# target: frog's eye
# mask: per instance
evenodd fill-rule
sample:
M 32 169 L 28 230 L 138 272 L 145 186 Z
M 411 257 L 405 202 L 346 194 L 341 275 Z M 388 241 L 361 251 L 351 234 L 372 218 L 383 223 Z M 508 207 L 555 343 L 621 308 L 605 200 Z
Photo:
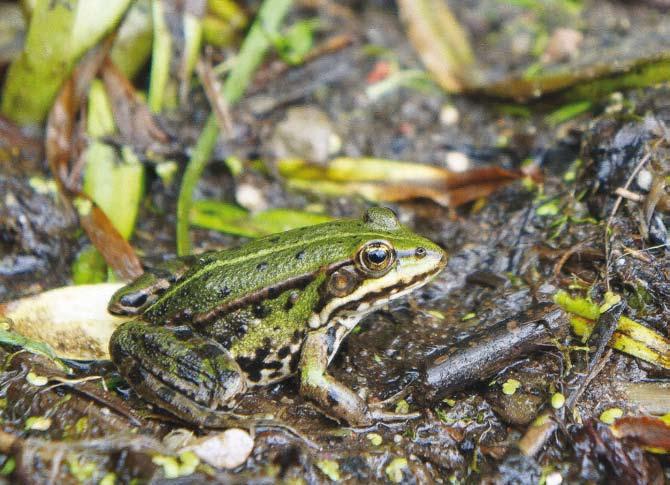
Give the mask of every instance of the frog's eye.
M 365 270 L 371 273 L 378 274 L 383 272 L 388 269 L 389 269 L 395 258 L 395 254 L 392 248 L 385 242 L 372 242 L 365 246 L 359 253 L 359 262 L 361 267 Z

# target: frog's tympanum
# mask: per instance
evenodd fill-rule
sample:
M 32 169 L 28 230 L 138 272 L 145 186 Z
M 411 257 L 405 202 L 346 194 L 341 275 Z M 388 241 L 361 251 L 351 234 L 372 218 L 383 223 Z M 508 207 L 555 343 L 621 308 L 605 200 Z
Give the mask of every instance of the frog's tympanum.
M 368 425 L 377 420 L 392 420 L 404 417 L 373 408 L 353 391 L 328 374 L 327 367 L 341 343 L 363 316 L 393 299 L 400 297 L 425 284 L 446 265 L 446 253 L 435 244 L 403 227 L 390 209 L 372 208 L 360 219 L 341 220 L 260 238 L 240 247 L 175 260 L 142 276 L 116 293 L 109 305 L 111 313 L 136 316 L 135 320 L 124 323 L 114 333 L 110 342 L 110 355 L 121 373 L 139 395 L 185 420 L 202 425 L 208 425 L 210 415 L 230 408 L 248 387 L 271 384 L 298 373 L 301 394 L 318 403 L 326 414 L 354 425 Z

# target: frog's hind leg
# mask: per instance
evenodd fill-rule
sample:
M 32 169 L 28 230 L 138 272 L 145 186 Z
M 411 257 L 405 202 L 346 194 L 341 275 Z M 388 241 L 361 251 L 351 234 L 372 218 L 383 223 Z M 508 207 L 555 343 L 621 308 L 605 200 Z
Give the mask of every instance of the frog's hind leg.
M 237 364 L 225 348 L 213 340 L 196 336 L 186 329 L 153 326 L 142 322 L 132 321 L 123 324 L 114 333 L 110 341 L 110 352 L 112 359 L 125 379 L 140 396 L 186 421 L 200 425 L 206 424 L 208 415 L 218 409 L 227 407 L 235 396 L 245 391 L 246 381 Z

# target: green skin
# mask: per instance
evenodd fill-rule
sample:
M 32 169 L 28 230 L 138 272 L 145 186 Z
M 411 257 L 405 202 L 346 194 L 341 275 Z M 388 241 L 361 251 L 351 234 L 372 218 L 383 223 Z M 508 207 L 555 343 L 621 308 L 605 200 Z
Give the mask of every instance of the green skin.
M 299 373 L 301 394 L 317 402 L 327 415 L 355 426 L 369 425 L 378 420 L 407 419 L 407 415 L 388 413 L 369 405 L 353 391 L 329 375 L 326 370 L 341 342 L 361 318 L 376 308 L 425 284 L 445 266 L 448 257 L 439 246 L 401 226 L 393 212 L 384 208 L 372 208 L 360 219 L 347 219 L 264 237 L 237 248 L 177 259 L 140 277 L 117 292 L 109 303 L 109 311 L 116 314 L 136 315 L 137 319 L 122 324 L 113 334 L 110 343 L 110 355 L 121 373 L 139 395 L 186 421 L 205 426 L 214 424 L 220 415 L 235 404 L 235 400 L 250 387 L 273 383 Z

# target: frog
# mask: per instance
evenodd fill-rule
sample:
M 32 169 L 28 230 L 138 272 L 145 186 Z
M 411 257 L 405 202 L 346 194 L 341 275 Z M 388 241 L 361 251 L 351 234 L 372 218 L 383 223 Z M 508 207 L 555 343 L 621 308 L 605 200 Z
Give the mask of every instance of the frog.
M 447 254 L 440 246 L 402 225 L 393 210 L 382 207 L 371 207 L 358 219 L 341 219 L 258 238 L 240 246 L 171 260 L 149 271 L 116 292 L 107 307 L 112 314 L 130 316 L 113 333 L 109 346 L 111 359 L 122 376 L 140 397 L 184 421 L 205 427 L 232 410 L 247 391 L 259 386 L 268 386 L 296 375 L 299 383 L 299 394 L 315 403 L 324 415 L 353 426 L 368 426 L 379 421 L 406 419 L 408 415 L 385 411 L 379 403 L 370 403 L 328 373 L 327 369 L 343 341 L 366 315 L 428 283 L 446 266 Z

